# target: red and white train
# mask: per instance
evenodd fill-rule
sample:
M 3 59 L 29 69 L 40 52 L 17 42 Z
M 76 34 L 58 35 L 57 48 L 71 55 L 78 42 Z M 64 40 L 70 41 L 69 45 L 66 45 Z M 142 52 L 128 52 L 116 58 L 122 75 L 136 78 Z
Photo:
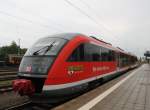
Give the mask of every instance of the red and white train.
M 67 33 L 63 34 L 59 34 L 39 39 L 32 47 L 28 49 L 21 62 L 19 69 L 18 75 L 18 79 L 13 81 L 13 86 L 14 90 L 18 92 L 22 95 L 27 95 L 36 100 L 41 101 L 46 99 L 50 101 L 53 100 L 54 102 L 63 99 L 80 92 L 88 88 L 91 82 L 98 80 L 103 77 L 125 71 L 129 69 L 137 66 L 137 57 L 126 52 L 119 48 L 114 47 L 110 44 L 92 37 L 89 37 L 81 34 L 75 33 Z

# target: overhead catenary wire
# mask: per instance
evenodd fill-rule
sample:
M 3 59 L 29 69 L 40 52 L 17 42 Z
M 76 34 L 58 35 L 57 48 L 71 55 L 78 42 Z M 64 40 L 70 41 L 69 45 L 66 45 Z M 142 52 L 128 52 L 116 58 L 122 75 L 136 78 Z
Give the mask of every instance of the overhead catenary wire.
M 42 23 L 31 20 L 27 19 L 26 18 L 14 15 L 11 14 L 0 10 L 0 14 L 7 15 L 5 16 L 13 17 L 13 18 L 21 20 L 29 23 L 38 25 L 42 27 L 50 29 L 48 28 L 52 28 L 51 29 L 61 32 L 59 31 L 63 32 L 64 31 L 57 28 L 55 28 L 51 26 L 43 24 Z
M 33 23 L 37 25 L 39 25 L 45 28 L 50 28 L 56 30 L 60 32 L 60 31 L 63 32 L 64 32 L 63 29 L 58 29 L 63 26 L 58 24 L 59 26 L 59 28 L 55 28 L 53 25 L 53 27 L 48 25 L 43 24 L 39 22 L 35 21 L 22 17 L 14 15 L 11 14 L 6 12 L 0 11 L 0 14 L 3 14 L 8 16 L 13 17 L 17 19 L 19 19 L 25 21 L 29 23 Z M 68 0 L 64 0 L 73 7 L 75 8 L 87 17 L 95 23 L 96 25 L 101 26 L 103 26 L 108 32 L 108 28 L 107 30 L 106 27 L 102 24 L 96 20 L 95 21 L 94 17 L 91 16 L 87 13 L 77 6 L 73 4 L 73 3 Z M 92 10 L 92 8 L 86 3 L 82 1 L 81 2 L 85 4 L 83 5 L 85 5 Z M 98 29 L 101 31 L 102 31 L 99 27 Z
M 96 22 L 95 19 L 92 18 L 94 17 L 92 17 L 86 13 L 81 9 L 68 0 L 63 0 L 65 1 L 70 5 L 76 9 L 81 13 L 84 15 L 97 24 L 98 24 L 97 20 Z
M 109 30 L 109 33 L 111 33 L 112 36 L 112 33 L 109 29 L 105 28 L 107 27 L 103 25 L 105 24 L 102 24 L 95 19 L 95 18 L 91 16 L 86 12 L 82 10 L 82 9 L 75 5 L 71 2 L 68 0 L 63 0 L 66 2 L 71 6 L 73 7 L 81 13 L 87 17 L 96 24 L 96 25 L 101 27 L 102 26 L 106 31 L 107 29 L 107 33 Z M 86 4 L 89 9 L 91 7 L 87 4 Z M 100 28 L 98 29 L 101 31 L 102 31 Z
M 61 24 L 57 22 L 50 18 L 43 16 L 38 15 L 38 16 L 34 14 L 33 16 L 33 13 L 31 13 L 29 10 L 28 14 L 29 12 L 31 16 L 32 15 L 33 17 L 37 16 L 35 17 L 41 18 L 42 18 L 42 19 L 47 21 L 47 20 L 52 22 L 53 23 L 54 23 L 56 28 L 59 27 L 58 29 L 60 29 L 60 27 L 64 28 L 65 27 Z M 26 12 L 24 8 L 23 7 L 19 7 L 13 2 L 15 1 L 11 1 L 11 2 L 13 5 L 13 7 L 16 7 L 20 10 Z M 70 28 L 69 26 L 68 28 Z M 65 26 L 66 26 L 66 25 L 65 24 Z M 61 28 L 61 30 L 62 30 L 62 29 Z
M 90 10 L 94 13 L 96 14 L 94 14 L 98 19 L 102 19 L 100 16 L 95 13 L 95 11 L 89 4 L 82 0 L 79 1 L 82 2 L 88 9 L 89 7 L 89 11 Z M 105 28 L 105 30 L 111 34 L 112 35 L 116 37 L 116 35 L 113 35 L 115 34 L 111 32 L 110 29 L 106 28 L 109 26 L 107 25 L 106 27 L 106 24 L 105 24 L 101 22 L 102 23 L 98 22 Z
M 79 1 L 82 2 L 89 10 L 93 12 L 95 16 L 99 19 L 100 17 L 101 20 L 102 18 L 101 19 L 100 16 L 97 15 L 95 11 L 89 4 L 82 0 Z M 99 23 L 107 30 L 108 30 L 105 25 L 106 25 L 106 24 L 99 22 L 97 23 Z

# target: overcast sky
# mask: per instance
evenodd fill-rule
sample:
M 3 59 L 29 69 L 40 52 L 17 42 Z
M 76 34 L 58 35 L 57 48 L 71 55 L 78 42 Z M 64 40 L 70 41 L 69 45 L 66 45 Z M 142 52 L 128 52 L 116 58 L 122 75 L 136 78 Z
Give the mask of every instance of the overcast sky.
M 69 0 L 73 5 L 69 4 L 67 1 L 63 0 L 0 0 L 0 46 L 9 45 L 13 40 L 17 42 L 20 37 L 21 41 L 21 47 L 24 48 L 24 47 L 28 48 L 38 39 L 45 36 L 50 35 L 57 33 L 70 32 L 76 32 L 88 35 L 92 35 L 111 43 L 115 46 L 119 46 L 125 50 L 133 53 L 141 57 L 145 51 L 149 49 L 150 51 L 150 0 Z

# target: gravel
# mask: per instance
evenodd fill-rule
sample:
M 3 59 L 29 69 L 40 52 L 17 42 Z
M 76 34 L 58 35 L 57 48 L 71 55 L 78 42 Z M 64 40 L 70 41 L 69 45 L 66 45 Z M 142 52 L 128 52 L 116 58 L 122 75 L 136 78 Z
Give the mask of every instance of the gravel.
M 5 92 L 0 94 L 0 110 L 4 110 L 9 107 L 16 105 L 21 104 L 28 101 L 30 99 L 26 96 L 21 96 L 18 94 L 12 91 L 10 92 Z

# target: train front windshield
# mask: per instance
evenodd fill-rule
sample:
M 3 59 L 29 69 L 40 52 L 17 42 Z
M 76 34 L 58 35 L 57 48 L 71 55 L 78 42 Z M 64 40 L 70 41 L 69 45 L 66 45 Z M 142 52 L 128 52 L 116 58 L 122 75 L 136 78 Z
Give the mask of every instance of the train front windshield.
M 63 39 L 59 38 L 55 38 L 47 37 L 48 38 L 44 38 L 37 41 L 32 47 L 28 49 L 22 60 L 19 68 L 19 72 L 20 74 L 22 73 L 26 74 L 27 73 L 34 74 L 38 75 L 36 74 L 47 74 L 48 71 L 50 66 L 51 66 L 59 52 L 60 52 L 61 49 L 67 41 Z

